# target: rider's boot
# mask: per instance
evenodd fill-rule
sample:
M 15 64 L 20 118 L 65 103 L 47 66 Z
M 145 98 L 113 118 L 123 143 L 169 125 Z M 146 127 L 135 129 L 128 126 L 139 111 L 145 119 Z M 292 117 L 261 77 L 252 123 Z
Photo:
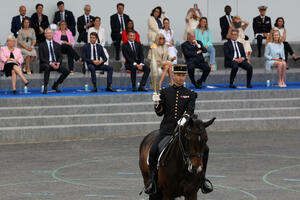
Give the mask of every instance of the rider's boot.
M 145 193 L 149 195 L 151 194 L 155 194 L 157 192 L 156 179 L 156 172 L 157 174 L 156 170 L 157 171 L 156 169 L 152 170 L 150 168 L 150 183 L 146 189 L 145 188 Z

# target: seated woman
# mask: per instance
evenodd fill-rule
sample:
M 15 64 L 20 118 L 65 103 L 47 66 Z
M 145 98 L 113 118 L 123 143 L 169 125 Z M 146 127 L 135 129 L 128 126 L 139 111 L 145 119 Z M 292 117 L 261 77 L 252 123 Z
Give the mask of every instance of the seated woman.
M 101 45 L 104 51 L 106 58 L 107 56 L 107 61 L 105 63 L 107 66 L 109 62 L 109 55 L 105 47 L 105 29 L 103 27 L 99 27 L 101 26 L 101 18 L 97 16 L 98 17 L 94 17 L 93 21 L 94 27 L 89 28 L 88 35 L 88 43 L 90 43 L 90 35 L 92 32 L 96 32 L 98 36 L 98 40 L 95 42 Z
M 266 70 L 271 70 L 272 67 L 277 67 L 278 77 L 278 86 L 281 87 L 286 87 L 286 85 L 284 81 L 286 70 L 286 66 L 284 50 L 284 46 L 281 40 L 281 36 L 279 31 L 278 30 L 274 30 L 271 37 L 271 42 L 268 43 L 265 52 L 266 64 L 265 66 Z
M 162 26 L 163 22 L 162 19 L 167 18 L 167 17 L 160 6 L 159 6 L 155 8 L 154 8 L 151 13 L 151 17 L 149 18 L 147 22 L 148 24 L 148 31 L 147 35 L 148 37 L 148 41 L 151 45 L 152 44 L 155 42 L 156 36 L 158 33 L 159 29 L 162 29 L 163 25 Z
M 193 32 L 197 27 L 199 23 L 199 21 L 202 16 L 202 14 L 199 8 L 190 8 L 188 11 L 185 19 L 186 23 L 186 28 L 184 34 L 183 40 L 186 41 L 187 39 L 187 33 L 189 32 Z M 197 14 L 198 11 L 198 16 Z
M 155 58 L 157 61 L 157 67 L 159 68 L 158 70 L 162 69 L 163 71 L 161 77 L 159 81 L 159 88 L 161 88 L 162 84 L 163 81 L 167 73 L 168 73 L 170 81 L 170 85 L 173 85 L 174 81 L 173 80 L 172 67 L 172 63 L 170 62 L 174 61 L 175 58 L 170 58 L 168 51 L 168 48 L 165 42 L 165 38 L 163 34 L 157 34 L 155 41 L 156 42 L 152 45 L 148 54 L 148 59 L 151 60 L 152 56 L 152 51 L 154 51 Z
M 34 47 L 36 43 L 36 37 L 35 32 L 33 28 L 30 28 L 30 19 L 26 18 L 25 18 L 22 23 L 22 27 L 20 31 L 19 32 L 17 40 L 18 44 L 18 46 L 21 50 L 21 52 L 23 56 L 24 59 L 25 57 L 25 64 L 23 67 L 23 72 L 29 74 L 31 74 L 30 62 L 31 64 L 35 59 L 37 55 L 36 51 L 34 48 Z
M 230 27 L 227 35 L 227 39 L 230 39 L 231 37 L 231 30 L 233 29 L 237 29 L 239 32 L 239 36 L 237 40 L 238 42 L 242 43 L 245 50 L 246 56 L 249 64 L 250 62 L 250 58 L 252 53 L 252 49 L 249 40 L 244 39 L 246 38 L 245 31 L 248 26 L 249 23 L 247 21 L 243 21 L 239 16 L 236 16 L 232 18 L 232 23 Z
M 135 41 L 141 43 L 139 34 L 138 33 L 134 28 L 134 24 L 132 20 L 130 19 L 127 23 L 125 29 L 126 30 L 123 30 L 121 35 L 122 37 L 122 41 L 124 45 L 128 40 L 128 31 L 134 31 L 136 32 Z
M 288 58 L 288 54 L 290 54 L 295 62 L 299 59 L 298 55 L 297 57 L 293 50 L 289 44 L 286 40 L 286 33 L 285 22 L 283 17 L 278 17 L 280 18 L 277 18 L 273 29 L 271 29 L 270 35 L 272 35 L 272 33 L 274 30 L 278 30 L 280 32 L 281 38 L 282 41 L 284 45 L 285 55 L 285 61 L 287 64 Z
M 196 39 L 197 40 L 201 41 L 204 46 L 207 50 L 210 55 L 210 62 L 209 62 L 211 69 L 211 71 L 214 71 L 214 65 L 216 64 L 215 57 L 215 48 L 213 47 L 212 40 L 212 36 L 211 32 L 208 28 L 207 18 L 206 17 L 202 17 L 199 22 L 197 29 L 195 29 L 195 33 Z
M 57 43 L 61 44 L 61 50 L 63 54 L 67 54 L 68 58 L 68 62 L 70 73 L 73 74 L 74 66 L 74 59 L 77 61 L 81 59 L 80 57 L 74 49 L 75 41 L 71 31 L 67 28 L 67 24 L 66 21 L 60 21 L 59 24 L 59 29 L 54 32 L 53 37 L 53 41 L 57 42 Z
M 174 45 L 174 33 L 172 29 L 171 31 L 169 19 L 168 18 L 164 18 L 163 23 L 163 29 L 161 29 L 160 28 L 159 33 L 164 35 L 166 40 L 167 41 L 165 41 L 168 47 L 168 51 L 169 55 L 173 60 L 172 64 L 177 64 L 177 50 L 175 46 Z
M 22 73 L 21 68 L 21 64 L 24 62 L 23 57 L 20 49 L 15 47 L 16 45 L 16 40 L 14 36 L 9 36 L 6 41 L 7 45 L 0 48 L 0 70 L 4 72 L 7 77 L 11 75 L 13 95 L 14 94 L 16 94 L 16 90 L 17 74 L 22 79 L 26 87 L 30 83 L 26 79 Z

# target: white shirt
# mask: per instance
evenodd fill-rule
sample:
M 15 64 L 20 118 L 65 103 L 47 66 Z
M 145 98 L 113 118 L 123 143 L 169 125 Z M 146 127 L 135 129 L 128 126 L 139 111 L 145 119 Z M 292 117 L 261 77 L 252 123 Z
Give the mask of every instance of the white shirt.
M 23 16 L 25 20 L 25 16 L 20 15 L 20 21 L 22 24 L 23 18 Z
M 54 49 L 53 40 L 48 41 L 50 40 L 46 40 L 48 48 L 49 54 L 49 61 L 50 63 L 54 62 L 54 58 L 56 60 L 54 57 L 53 59 L 50 51 L 50 41 L 52 43 L 52 47 L 54 55 L 55 58 L 55 53 Z
M 129 43 L 132 50 L 133 51 L 135 52 L 136 56 L 137 56 L 136 48 L 135 43 L 136 42 L 132 42 L 128 40 Z M 132 64 L 135 66 L 138 64 L 135 62 Z M 143 63 L 139 63 L 139 65 L 144 66 L 144 64 Z M 133 50 L 133 48 L 134 48 L 134 49 Z
M 65 20 L 65 11 L 61 12 L 60 11 L 60 18 L 61 22 L 63 20 Z M 62 15 L 63 17 L 62 19 L 61 17 Z
M 95 55 L 97 61 L 98 59 L 98 54 L 97 56 L 98 51 L 97 53 L 97 48 L 96 43 L 94 44 L 90 43 L 91 47 L 91 60 L 95 59 L 94 58 L 94 55 L 93 50 L 95 45 L 96 51 L 95 50 L 96 53 L 96 57 Z
M 102 47 L 106 46 L 105 45 L 105 29 L 101 27 L 100 26 L 99 30 L 96 30 L 95 27 L 91 27 L 90 29 L 89 27 L 88 34 L 88 42 L 90 42 L 90 35 L 92 32 L 96 32 L 98 35 L 99 40 Z M 98 42 L 99 41 L 95 42 L 98 43 Z
M 226 16 L 229 26 L 231 26 L 232 19 L 231 15 L 226 15 Z
M 122 23 L 121 22 L 122 19 L 123 24 L 123 30 L 125 30 L 125 24 L 124 20 L 124 16 L 123 14 L 121 19 L 121 15 L 118 13 L 119 23 L 120 21 L 120 27 Z M 120 33 L 122 33 L 122 26 L 120 29 Z
M 90 14 L 89 16 L 88 16 L 84 14 L 85 22 L 86 24 L 90 22 L 91 20 Z M 90 28 L 85 27 L 87 26 L 85 24 L 84 27 L 86 30 L 87 33 L 89 29 Z M 89 19 L 89 21 L 87 21 L 87 16 Z
M 235 41 L 231 40 L 234 50 L 234 55 L 233 60 L 237 58 L 241 58 L 241 54 L 238 46 L 237 41 Z M 238 55 L 237 53 L 238 51 Z

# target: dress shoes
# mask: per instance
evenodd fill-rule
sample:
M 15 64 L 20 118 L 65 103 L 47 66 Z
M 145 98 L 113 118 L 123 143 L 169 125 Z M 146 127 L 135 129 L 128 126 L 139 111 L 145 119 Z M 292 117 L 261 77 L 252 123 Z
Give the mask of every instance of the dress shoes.
M 237 88 L 235 85 L 231 84 L 230 83 L 229 88 Z
M 147 88 L 146 90 L 143 86 L 140 86 L 138 89 L 138 91 L 147 92 Z
M 137 89 L 134 85 L 132 88 L 133 93 L 134 92 L 138 91 L 137 90 Z
M 115 92 L 117 91 L 110 86 L 107 86 L 106 91 L 109 92 Z
M 247 88 L 252 88 L 252 85 L 251 84 L 247 84 Z
M 98 90 L 96 87 L 94 88 L 89 92 L 94 93 L 98 92 Z
M 61 93 L 62 92 L 59 88 L 58 90 L 58 87 L 55 83 L 52 87 L 52 89 L 56 91 L 57 93 Z
M 47 93 L 47 88 L 45 87 L 43 91 L 43 94 L 47 94 L 48 92 Z

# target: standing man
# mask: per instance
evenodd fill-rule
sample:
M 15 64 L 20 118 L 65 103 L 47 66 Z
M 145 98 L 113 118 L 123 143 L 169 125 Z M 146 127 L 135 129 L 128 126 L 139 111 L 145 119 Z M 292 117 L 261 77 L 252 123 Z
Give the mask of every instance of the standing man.
M 115 59 L 118 60 L 120 60 L 120 48 L 122 37 L 121 39 L 121 34 L 123 30 L 125 30 L 127 22 L 130 20 L 129 16 L 123 13 L 124 11 L 124 4 L 122 3 L 118 3 L 117 6 L 117 13 L 113 15 L 110 17 L 111 33 L 111 37 L 115 47 L 116 55 Z
M 24 19 L 26 18 L 30 19 L 30 18 L 26 16 L 26 7 L 23 5 L 22 4 L 19 8 L 19 12 L 20 14 L 12 18 L 11 27 L 11 31 L 17 39 L 18 33 L 18 32 L 21 28 L 21 25 Z
M 203 54 L 207 52 L 207 50 L 202 43 L 202 42 L 195 39 L 195 33 L 193 32 L 188 32 L 187 35 L 188 40 L 181 45 L 182 50 L 188 67 L 188 71 L 190 79 L 193 85 L 197 88 L 202 88 L 202 83 L 205 82 L 211 70 L 210 66 L 208 64 L 204 59 Z M 194 74 L 195 72 L 195 68 L 200 68 L 203 72 L 201 78 L 197 80 L 197 83 L 195 80 Z
M 116 92 L 116 90 L 115 90 L 111 87 L 112 83 L 113 68 L 108 65 L 104 65 L 107 60 L 102 46 L 98 43 L 97 42 L 98 38 L 98 34 L 96 32 L 92 32 L 90 35 L 90 43 L 85 44 L 83 48 L 82 55 L 82 59 L 87 65 L 91 73 L 91 77 L 94 88 L 91 92 L 97 92 L 96 74 L 96 70 L 102 70 L 107 71 L 107 86 L 106 91 L 112 92 Z
M 82 16 L 78 17 L 77 22 L 77 30 L 79 33 L 78 39 L 77 42 L 82 42 L 87 43 L 88 39 L 88 29 L 91 27 L 93 27 L 93 21 L 94 17 L 90 15 L 91 10 L 91 6 L 89 5 L 85 5 L 84 10 L 84 14 Z
M 158 116 L 164 116 L 162 121 L 160 125 L 159 135 L 155 139 L 151 147 L 149 155 L 149 170 L 151 179 L 151 183 L 145 190 L 145 194 L 152 194 L 156 193 L 156 189 L 157 163 L 159 154 L 158 149 L 158 144 L 165 136 L 174 134 L 174 131 L 178 124 L 182 128 L 185 124 L 194 113 L 195 108 L 196 94 L 192 91 L 184 87 L 183 85 L 186 79 L 186 72 L 187 70 L 185 66 L 176 66 L 175 64 L 173 71 L 175 84 L 167 88 L 161 90 L 160 95 L 153 94 L 153 98 L 155 111 Z M 202 193 L 208 193 L 213 190 L 206 184 L 205 171 L 207 166 L 208 156 L 209 150 L 207 146 L 204 152 L 203 161 L 203 170 L 204 174 L 203 177 L 204 179 L 202 187 Z
M 61 21 L 66 21 L 68 28 L 72 33 L 73 36 L 77 35 L 76 34 L 76 30 L 75 28 L 76 24 L 74 16 L 72 12 L 65 9 L 64 7 L 64 3 L 63 1 L 59 1 L 57 4 L 58 10 L 59 11 L 55 12 L 53 23 L 56 24 L 57 24 Z
M 134 30 L 130 30 L 127 34 L 128 34 L 128 41 L 124 44 L 122 46 L 122 52 L 125 59 L 126 60 L 125 65 L 126 70 L 130 70 L 131 72 L 132 91 L 136 92 L 136 74 L 137 70 L 141 71 L 145 72 L 144 73 L 139 86 L 138 91 L 147 91 L 144 87 L 146 84 L 150 71 L 150 69 L 148 65 L 144 64 L 144 60 L 143 47 L 140 43 L 135 41 L 136 33 Z
M 251 83 L 252 76 L 253 72 L 253 68 L 252 67 L 247 61 L 246 55 L 244 49 L 243 44 L 237 41 L 238 35 L 238 30 L 234 29 L 231 32 L 231 40 L 229 40 L 224 44 L 225 68 L 232 68 L 230 76 L 230 88 L 235 88 L 237 87 L 233 84 L 239 67 L 247 71 L 247 88 L 252 88 Z
M 260 14 L 260 15 L 254 18 L 253 21 L 253 28 L 255 36 L 257 40 L 258 56 L 258 57 L 262 57 L 261 56 L 262 41 L 267 38 L 272 28 L 271 22 L 271 18 L 267 16 L 266 15 L 267 6 L 261 6 L 259 7 L 258 7 Z
M 56 91 L 57 93 L 61 93 L 61 90 L 58 89 L 58 85 L 62 83 L 66 79 L 70 72 L 67 68 L 61 65 L 62 63 L 62 59 L 61 46 L 57 43 L 53 41 L 53 31 L 49 28 L 44 31 L 46 32 L 45 33 L 46 41 L 41 43 L 39 46 L 39 50 L 40 66 L 41 70 L 44 71 L 44 89 L 43 94 L 47 94 L 47 87 L 49 79 L 50 73 L 52 71 L 57 71 L 63 74 L 58 78 L 58 80 L 53 83 L 52 89 Z
M 227 34 L 232 22 L 232 18 L 231 13 L 230 15 L 232 8 L 231 10 L 231 6 L 227 5 L 226 5 L 224 9 L 225 13 L 225 15 L 219 19 L 221 30 L 221 34 L 222 40 L 226 40 L 227 38 L 226 39 Z

